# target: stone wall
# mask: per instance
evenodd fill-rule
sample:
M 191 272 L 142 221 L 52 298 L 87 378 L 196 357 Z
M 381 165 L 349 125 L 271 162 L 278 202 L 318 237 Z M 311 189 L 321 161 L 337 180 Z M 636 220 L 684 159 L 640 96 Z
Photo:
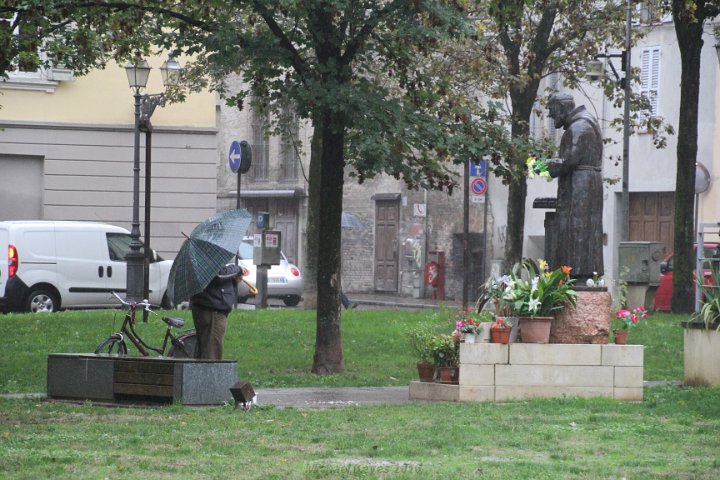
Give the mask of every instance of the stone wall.
M 542 397 L 605 397 L 620 400 L 639 401 L 643 399 L 643 345 L 529 344 L 516 343 L 507 345 L 488 343 L 462 344 L 460 348 L 460 375 L 459 385 L 446 385 L 435 383 L 412 382 L 410 386 L 410 398 L 416 400 L 467 401 L 506 401 Z

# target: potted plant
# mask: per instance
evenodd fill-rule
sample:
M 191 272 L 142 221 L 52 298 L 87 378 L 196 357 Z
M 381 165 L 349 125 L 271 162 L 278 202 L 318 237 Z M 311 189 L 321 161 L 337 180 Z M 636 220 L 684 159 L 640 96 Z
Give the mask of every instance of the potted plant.
M 459 339 L 458 335 L 440 334 L 432 337 L 431 342 L 431 352 L 433 363 L 438 369 L 440 379 L 440 383 L 457 384 L 459 376 Z
M 416 366 L 418 372 L 419 378 L 421 382 L 431 382 L 434 380 L 435 366 L 432 361 L 432 340 L 434 336 L 434 328 L 429 323 L 424 322 L 408 332 L 408 339 L 410 346 L 418 360 Z
M 631 310 L 623 309 L 618 310 L 615 314 L 615 318 L 620 320 L 621 324 L 620 328 L 613 330 L 615 338 L 615 343 L 623 345 L 627 344 L 627 338 L 630 328 L 634 327 L 639 323 L 640 319 L 643 319 L 647 317 L 647 313 L 643 306 L 638 306 Z
M 490 329 L 490 335 L 491 343 L 509 344 L 511 330 L 513 325 L 511 321 L 503 317 L 497 317 L 495 321 L 492 325 Z
M 575 307 L 578 295 L 573 288 L 573 280 L 570 276 L 571 267 L 563 266 L 553 271 L 549 270 L 547 262 L 541 259 L 537 263 L 531 259 L 524 259 L 522 263 L 515 265 L 511 273 L 501 279 L 505 287 L 501 302 L 508 306 L 514 316 L 520 317 L 520 334 L 524 343 L 549 343 L 551 323 L 555 312 L 559 311 L 569 306 Z

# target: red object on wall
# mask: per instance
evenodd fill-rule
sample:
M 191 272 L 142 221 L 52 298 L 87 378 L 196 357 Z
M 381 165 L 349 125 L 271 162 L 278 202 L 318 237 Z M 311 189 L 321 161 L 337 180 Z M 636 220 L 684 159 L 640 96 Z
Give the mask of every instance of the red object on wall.
M 428 261 L 425 267 L 425 278 L 426 284 L 434 287 L 432 297 L 434 299 L 441 300 L 445 300 L 445 252 L 441 251 L 428 251 Z
M 426 263 L 425 270 L 425 281 L 427 285 L 437 286 L 439 281 L 439 267 L 437 263 L 432 261 Z

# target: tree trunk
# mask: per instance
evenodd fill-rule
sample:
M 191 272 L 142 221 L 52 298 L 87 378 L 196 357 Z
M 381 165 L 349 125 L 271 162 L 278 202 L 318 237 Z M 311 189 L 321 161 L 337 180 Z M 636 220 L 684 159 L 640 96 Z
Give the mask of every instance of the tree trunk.
M 312 372 L 319 374 L 330 374 L 344 372 L 344 361 L 341 332 L 339 292 L 341 241 L 341 216 L 342 208 L 344 163 L 343 159 L 344 137 L 344 120 L 337 115 L 326 112 L 314 118 L 314 127 L 321 130 L 321 162 L 319 184 L 319 201 L 317 207 L 317 239 L 323 243 L 317 246 L 322 255 L 317 254 L 317 298 L 316 341 Z
M 676 3 L 685 3 L 674 0 L 673 11 L 676 15 L 675 27 L 681 59 L 680 111 L 678 125 L 674 244 L 672 311 L 677 313 L 694 311 L 693 290 L 693 239 L 694 227 L 693 223 L 695 170 L 698 149 L 697 142 L 700 71 L 700 55 L 703 44 L 702 35 L 704 22 L 702 18 L 692 22 L 677 15 Z
M 308 202 L 308 210 L 305 240 L 304 282 L 303 303 L 305 309 L 314 311 L 317 307 L 317 267 L 319 238 L 318 233 L 319 229 L 318 220 L 319 206 L 321 201 L 320 190 L 322 155 L 322 129 L 316 128 L 313 133 L 311 144 L 311 150 L 309 171 Z
M 509 269 L 516 263 L 520 262 L 522 258 L 523 248 L 527 190 L 527 177 L 519 174 L 509 185 L 507 211 L 507 226 L 505 252 L 505 270 Z M 511 89 L 512 117 L 511 134 L 513 138 L 526 138 L 529 133 L 529 123 L 534 99 L 537 94 L 539 83 L 533 80 L 522 89 Z M 513 162 L 522 170 L 525 164 L 527 152 L 517 152 Z

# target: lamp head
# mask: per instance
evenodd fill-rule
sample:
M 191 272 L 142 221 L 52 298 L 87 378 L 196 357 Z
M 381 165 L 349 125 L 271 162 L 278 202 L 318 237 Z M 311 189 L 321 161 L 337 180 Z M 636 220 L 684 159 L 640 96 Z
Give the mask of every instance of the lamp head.
M 139 90 L 146 87 L 151 68 L 146 60 L 136 56 L 132 61 L 125 66 L 126 72 L 128 78 L 129 86 L 134 89 Z
M 165 87 L 178 85 L 183 68 L 178 61 L 171 57 L 163 63 L 160 69 L 162 77 L 163 84 Z
M 604 65 L 602 61 L 595 59 L 590 61 L 586 65 L 586 77 L 591 81 L 597 81 L 604 77 Z

